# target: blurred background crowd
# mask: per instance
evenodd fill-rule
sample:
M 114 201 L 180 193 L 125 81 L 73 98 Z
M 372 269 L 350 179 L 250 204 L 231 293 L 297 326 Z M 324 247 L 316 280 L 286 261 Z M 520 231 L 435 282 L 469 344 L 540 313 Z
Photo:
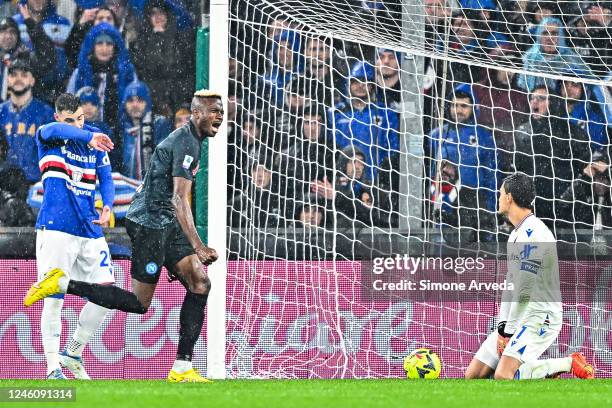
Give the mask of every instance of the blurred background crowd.
M 496 240 L 498 232 L 511 228 L 497 213 L 497 193 L 504 176 L 519 170 L 534 177 L 538 195 L 534 205 L 537 214 L 553 228 L 598 230 L 612 227 L 610 180 L 609 126 L 612 122 L 610 90 L 597 80 L 607 80 L 612 68 L 612 1 L 424 0 L 424 63 L 416 69 L 421 93 L 416 115 L 409 114 L 407 102 L 419 100 L 405 88 L 414 79 L 412 55 L 342 40 L 316 36 L 280 16 L 258 16 L 250 9 L 236 8 L 230 45 L 230 117 L 237 125 L 231 129 L 230 182 L 234 225 L 276 226 L 294 221 L 303 226 L 369 228 L 390 228 L 402 226 L 400 200 L 412 198 L 402 187 L 402 178 L 408 178 L 405 161 L 423 160 L 423 224 L 461 233 L 464 240 Z M 403 16 L 400 1 L 361 1 L 345 11 L 359 14 L 356 25 L 368 21 L 393 35 L 401 32 Z M 402 120 L 422 121 L 423 159 L 407 151 L 413 136 L 403 131 Z M 241 21 L 264 22 L 266 29 Z
M 228 120 L 228 209 L 232 226 L 391 228 L 401 226 L 400 200 L 408 193 L 402 189 L 410 135 L 402 131 L 402 120 L 422 121 L 423 184 L 423 223 L 464 232 L 470 240 L 487 240 L 508 226 L 496 215 L 497 189 L 506 174 L 522 170 L 535 178 L 538 196 L 534 204 L 537 214 L 555 228 L 612 229 L 612 202 L 610 184 L 609 126 L 612 122 L 612 90 L 595 82 L 609 79 L 612 67 L 612 1 L 424 0 L 424 60 L 417 77 L 421 92 L 418 117 L 406 115 L 407 89 L 407 65 L 416 63 L 412 55 L 344 40 L 320 37 L 274 12 L 262 14 L 257 1 L 231 0 Z M 4 2 L 0 8 L 0 46 L 3 60 L 0 75 L 0 226 L 32 225 L 35 213 L 25 201 L 40 192 L 40 179 L 34 134 L 39 126 L 53 120 L 52 101 L 64 90 L 80 95 L 88 123 L 111 135 L 116 147 L 111 157 L 113 168 L 130 187 L 143 178 L 154 147 L 174 129 L 189 121 L 189 101 L 195 85 L 195 37 L 202 5 L 192 0 L 24 0 Z M 342 1 L 338 4 L 374 25 L 402 24 L 401 1 Z M 492 69 L 490 63 L 515 69 Z
M 87 124 L 97 127 L 113 139 L 116 148 L 111 154 L 113 171 L 125 177 L 115 177 L 120 187 L 125 186 L 123 201 L 129 202 L 138 180 L 142 180 L 155 146 L 175 128 L 187 122 L 190 115 L 189 105 L 195 86 L 195 57 L 196 15 L 200 16 L 199 3 L 181 0 L 58 0 L 22 0 L 3 2 L 0 12 L 0 45 L 2 60 L 0 71 L 0 178 L 0 225 L 7 226 L 33 225 L 35 211 L 42 197 L 37 150 L 34 135 L 39 126 L 54 120 L 52 106 L 56 97 L 63 92 L 70 92 L 80 96 Z

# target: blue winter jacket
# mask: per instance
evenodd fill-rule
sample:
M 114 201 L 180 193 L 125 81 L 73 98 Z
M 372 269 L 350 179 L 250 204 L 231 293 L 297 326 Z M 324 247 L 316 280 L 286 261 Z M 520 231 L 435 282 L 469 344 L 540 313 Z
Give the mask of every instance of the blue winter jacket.
M 32 183 L 40 180 L 40 173 L 38 159 L 38 149 L 35 138 L 36 132 L 39 127 L 53 121 L 53 108 L 42 101 L 34 98 L 25 106 L 20 111 L 16 111 L 9 99 L 0 105 L 0 126 L 2 126 L 8 145 L 8 151 L 7 160 L 11 166 L 22 169 L 27 180 Z
M 441 128 L 436 128 L 426 137 L 431 157 L 430 176 L 432 180 L 436 179 L 437 164 L 439 159 L 449 162 L 457 167 L 461 186 L 483 189 L 486 202 L 479 206 L 495 212 L 497 193 L 500 175 L 497 166 L 496 146 L 492 133 L 487 129 L 476 124 L 479 111 L 477 107 L 478 101 L 469 86 L 462 85 L 456 88 L 460 88 L 471 95 L 474 108 L 474 113 L 467 123 L 447 123 Z

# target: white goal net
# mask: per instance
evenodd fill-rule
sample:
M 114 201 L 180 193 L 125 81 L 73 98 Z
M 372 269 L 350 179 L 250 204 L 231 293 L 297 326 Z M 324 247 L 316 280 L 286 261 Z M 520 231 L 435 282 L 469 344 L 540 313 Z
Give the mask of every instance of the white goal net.
M 441 255 L 440 249 L 479 245 L 486 255 L 481 277 L 496 279 L 505 273 L 505 264 L 497 260 L 513 227 L 497 213 L 497 192 L 505 176 L 520 171 L 532 176 L 538 193 L 533 207 L 565 246 L 560 252 L 564 316 L 562 335 L 544 356 L 562 356 L 579 350 L 595 361 L 601 375 L 612 376 L 612 320 L 610 316 L 610 271 L 608 257 L 612 226 L 612 204 L 608 123 L 612 123 L 612 89 L 609 77 L 612 66 L 612 6 L 608 2 L 473 0 L 358 1 L 354 0 L 234 0 L 230 2 L 228 126 L 228 242 L 227 313 L 228 375 L 233 377 L 332 378 L 403 376 L 402 358 L 418 347 L 434 348 L 443 361 L 443 377 L 460 377 L 481 343 L 496 325 L 497 299 L 495 292 L 436 294 L 412 300 L 396 293 L 379 296 L 371 292 L 373 258 L 406 255 L 413 257 Z

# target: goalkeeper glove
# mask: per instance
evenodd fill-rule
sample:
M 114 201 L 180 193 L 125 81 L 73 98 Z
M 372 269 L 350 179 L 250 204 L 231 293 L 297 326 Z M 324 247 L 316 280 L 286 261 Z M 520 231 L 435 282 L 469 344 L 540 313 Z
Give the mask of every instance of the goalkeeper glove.
M 507 344 L 512 336 L 513 335 L 505 333 L 504 328 L 505 330 L 506 321 L 503 321 L 498 323 L 498 329 L 497 350 L 499 355 L 501 356 Z

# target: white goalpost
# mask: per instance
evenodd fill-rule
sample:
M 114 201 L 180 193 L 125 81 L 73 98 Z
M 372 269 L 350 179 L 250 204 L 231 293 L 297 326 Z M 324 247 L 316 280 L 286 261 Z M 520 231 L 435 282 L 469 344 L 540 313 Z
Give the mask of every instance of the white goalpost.
M 208 205 L 208 222 L 209 240 L 208 245 L 216 250 L 219 256 L 218 260 L 207 268 L 212 289 L 209 295 L 206 332 L 207 332 L 207 370 L 209 378 L 222 379 L 226 376 L 225 362 L 226 346 L 225 342 L 226 320 L 226 277 L 227 273 L 226 240 L 226 232 L 227 220 L 226 213 L 227 191 L 227 122 L 225 121 L 214 139 L 209 140 L 209 177 L 208 190 L 210 199 Z M 211 88 L 220 93 L 224 102 L 224 106 L 227 111 L 228 43 L 228 0 L 211 0 L 210 5 L 210 64 L 209 71 Z

